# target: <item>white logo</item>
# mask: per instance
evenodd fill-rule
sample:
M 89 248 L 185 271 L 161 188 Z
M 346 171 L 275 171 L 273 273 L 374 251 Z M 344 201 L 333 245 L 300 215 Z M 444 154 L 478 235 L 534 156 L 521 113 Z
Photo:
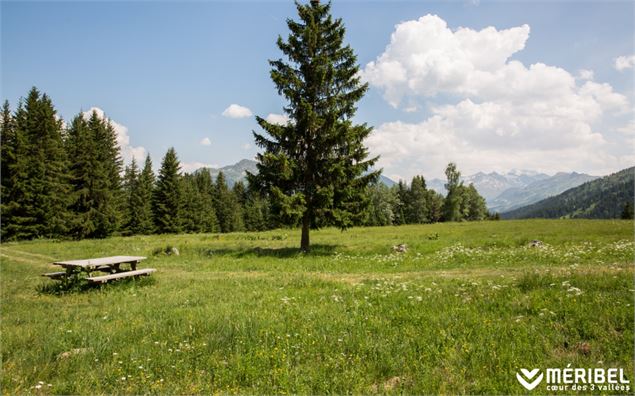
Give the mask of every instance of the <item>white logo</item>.
M 516 376 L 521 385 L 522 385 L 528 390 L 532 390 L 538 385 L 539 385 L 543 378 L 543 374 L 538 375 L 535 380 L 531 380 L 539 373 L 539 369 L 534 369 L 530 371 L 526 369 L 522 368 L 521 371 L 524 377 L 520 373 L 516 373 Z M 527 379 L 525 381 L 525 376 Z

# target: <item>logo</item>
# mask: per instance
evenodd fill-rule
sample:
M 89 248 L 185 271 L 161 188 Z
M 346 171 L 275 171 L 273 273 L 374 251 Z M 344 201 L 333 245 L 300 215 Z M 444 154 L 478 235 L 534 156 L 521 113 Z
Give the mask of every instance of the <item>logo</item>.
M 518 381 L 523 387 L 529 391 L 534 390 L 545 378 L 546 388 L 548 392 L 561 391 L 565 392 L 578 391 L 587 392 L 592 391 L 596 391 L 612 393 L 619 392 L 630 392 L 631 388 L 630 381 L 625 374 L 623 368 L 591 368 L 573 367 L 569 364 L 563 368 L 546 368 L 543 373 L 538 367 L 531 370 L 523 368 L 515 374 Z
M 516 377 L 519 382 L 523 386 L 528 390 L 532 390 L 542 382 L 543 376 L 542 372 L 536 377 L 540 370 L 536 368 L 530 371 L 523 368 L 520 370 L 522 373 L 516 373 Z

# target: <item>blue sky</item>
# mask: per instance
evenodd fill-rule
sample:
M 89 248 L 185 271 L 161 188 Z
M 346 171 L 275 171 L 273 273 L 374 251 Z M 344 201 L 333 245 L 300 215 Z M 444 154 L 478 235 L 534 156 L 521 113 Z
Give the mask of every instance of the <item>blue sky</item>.
M 633 105 L 634 2 L 468 2 L 335 1 L 331 12 L 345 21 L 348 42 L 353 46 L 371 89 L 360 103 L 356 121 L 372 124 L 377 130 L 369 143 L 372 153 L 382 155 L 381 165 L 390 178 L 410 178 L 416 173 L 438 178 L 448 160 L 456 161 L 465 173 L 521 168 L 549 172 L 578 170 L 599 175 L 635 164 L 633 153 Z M 1 2 L 2 97 L 14 105 L 34 85 L 51 96 L 60 115 L 67 121 L 80 111 L 97 107 L 114 121 L 135 153 L 150 152 L 156 166 L 169 146 L 175 147 L 186 169 L 194 169 L 197 164 L 226 165 L 255 155 L 251 132 L 256 126 L 253 116 L 233 119 L 222 114 L 232 103 L 242 106 L 259 115 L 279 114 L 283 105 L 270 80 L 267 60 L 281 56 L 274 43 L 279 34 L 287 36 L 286 17 L 295 18 L 295 7 L 290 1 L 185 2 Z M 403 79 L 395 84 L 390 65 L 402 64 Z M 501 55 L 501 62 L 486 66 L 481 59 Z M 393 52 L 387 48 L 398 25 L 402 34 L 394 35 Z M 457 73 L 454 80 L 443 73 L 451 69 Z M 497 52 L 492 49 L 499 44 L 510 47 Z M 467 56 L 454 62 L 456 51 Z M 544 97 L 531 98 L 533 92 L 544 92 Z M 412 56 L 420 56 L 421 63 L 411 63 Z M 450 54 L 438 57 L 428 56 L 432 52 Z M 557 105 L 557 114 L 544 112 Z M 458 32 L 460 26 L 470 30 L 464 35 Z M 624 60 L 618 70 L 616 59 L 620 57 Z M 210 145 L 200 144 L 207 137 Z M 522 85 L 531 80 L 535 86 Z

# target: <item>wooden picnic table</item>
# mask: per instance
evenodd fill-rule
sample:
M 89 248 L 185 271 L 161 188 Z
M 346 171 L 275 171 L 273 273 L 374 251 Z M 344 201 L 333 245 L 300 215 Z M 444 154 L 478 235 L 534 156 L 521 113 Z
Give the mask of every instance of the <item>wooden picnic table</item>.
M 42 275 L 54 279 L 67 279 L 73 275 L 85 272 L 88 276 L 85 280 L 98 283 L 104 283 L 110 280 L 133 276 L 148 275 L 157 270 L 150 268 L 137 270 L 137 264 L 147 258 L 142 256 L 112 256 L 107 257 L 77 260 L 59 261 L 54 262 L 51 264 L 60 266 L 66 270 L 64 271 L 49 273 Z M 92 271 L 98 271 L 105 272 L 109 275 L 97 276 L 91 276 Z M 127 264 L 131 267 L 127 269 L 121 267 L 122 264 Z

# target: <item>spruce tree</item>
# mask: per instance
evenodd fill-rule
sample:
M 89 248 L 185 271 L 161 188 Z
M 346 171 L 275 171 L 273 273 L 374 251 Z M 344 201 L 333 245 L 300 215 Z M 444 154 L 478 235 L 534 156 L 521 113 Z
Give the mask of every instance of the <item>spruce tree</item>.
M 221 232 L 231 232 L 243 230 L 242 212 L 237 199 L 232 190 L 229 189 L 225 180 L 224 174 L 219 171 L 215 186 L 215 197 L 216 205 L 215 207 L 219 225 Z
M 62 236 L 66 233 L 68 221 L 67 209 L 69 188 L 66 157 L 63 144 L 63 135 L 62 120 L 58 118 L 52 102 L 46 94 L 41 94 L 34 86 L 29 93 L 23 105 L 19 106 L 14 122 L 15 141 L 10 149 L 15 154 L 15 161 L 8 163 L 9 183 L 11 187 L 6 196 L 7 201 L 3 213 L 3 233 L 6 238 L 27 239 L 42 237 L 50 238 Z
M 122 212 L 126 213 L 126 206 L 130 202 L 125 202 L 121 187 L 121 176 L 122 164 L 116 139 L 116 133 L 109 120 L 102 117 L 94 110 L 91 114 L 80 113 L 74 118 L 69 129 L 66 145 L 66 150 L 71 161 L 70 168 L 72 191 L 72 199 L 71 208 L 73 212 L 72 229 L 71 233 L 76 238 L 105 238 L 118 230 L 121 222 Z
M 182 203 L 181 196 L 180 165 L 174 148 L 170 148 L 165 155 L 162 162 L 153 196 L 153 209 L 156 231 L 159 233 L 179 233 L 181 230 L 181 217 Z
M 71 161 L 69 166 L 71 190 L 70 201 L 70 208 L 72 213 L 69 234 L 77 239 L 81 239 L 93 235 L 97 227 L 96 220 L 98 210 L 96 188 L 103 183 L 96 180 L 100 165 L 96 160 L 96 145 L 90 129 L 84 115 L 80 112 L 72 121 L 68 131 L 66 146 L 67 155 Z
M 139 175 L 136 192 L 134 200 L 136 209 L 137 222 L 133 226 L 132 230 L 134 234 L 151 234 L 154 230 L 154 225 L 152 207 L 153 195 L 155 180 L 155 176 L 152 167 L 152 162 L 149 154 L 147 155 L 145 161 L 143 169 Z
M 0 187 L 2 191 L 0 195 L 2 202 L 6 201 L 11 184 L 10 172 L 9 169 L 14 166 L 16 160 L 15 155 L 16 138 L 13 115 L 11 113 L 9 102 L 5 101 L 0 112 L 0 163 L 1 167 L 0 174 Z
M 181 221 L 182 231 L 190 233 L 197 233 L 203 231 L 203 209 L 201 200 L 194 176 L 186 173 L 181 179 L 181 198 L 182 202 Z
M 139 221 L 139 191 L 139 170 L 135 159 L 132 158 L 130 165 L 125 167 L 123 182 L 123 186 L 124 206 L 122 231 L 127 234 L 135 234 Z
M 0 227 L 1 231 L 1 239 L 5 239 L 6 233 L 6 218 L 8 211 L 11 193 L 12 179 L 11 174 L 14 170 L 16 165 L 16 150 L 17 138 L 14 123 L 14 118 L 10 110 L 9 102 L 5 101 L 2 107 L 0 125 L 0 163 L 1 167 L 0 174 L 0 194 L 1 216 L 3 220 L 3 227 Z
M 202 218 L 201 219 L 201 231 L 207 233 L 218 232 L 219 228 L 216 213 L 214 206 L 214 189 L 215 189 L 210 172 L 206 169 L 203 169 L 195 173 L 195 180 L 197 189 L 199 193 L 199 198 L 201 205 Z
M 291 121 L 285 125 L 272 124 L 259 116 L 255 119 L 268 136 L 254 132 L 256 144 L 265 151 L 257 155 L 258 175 L 248 174 L 249 182 L 271 196 L 277 216 L 288 223 L 302 224 L 301 250 L 308 251 L 310 245 L 309 230 L 323 225 L 332 224 L 344 229 L 351 226 L 364 216 L 364 208 L 368 205 L 367 186 L 378 178 L 379 172 L 366 173 L 378 158 L 369 159 L 363 141 L 373 130 L 365 124 L 357 125 L 352 122 L 357 103 L 369 87 L 360 81 L 357 59 L 350 46 L 344 44 L 345 29 L 341 19 L 333 19 L 330 13 L 330 4 L 321 4 L 316 0 L 307 4 L 296 3 L 300 21 L 286 20 L 291 33 L 285 42 L 280 36 L 276 43 L 287 59 L 271 60 L 271 77 L 279 92 L 289 102 L 284 110 Z

